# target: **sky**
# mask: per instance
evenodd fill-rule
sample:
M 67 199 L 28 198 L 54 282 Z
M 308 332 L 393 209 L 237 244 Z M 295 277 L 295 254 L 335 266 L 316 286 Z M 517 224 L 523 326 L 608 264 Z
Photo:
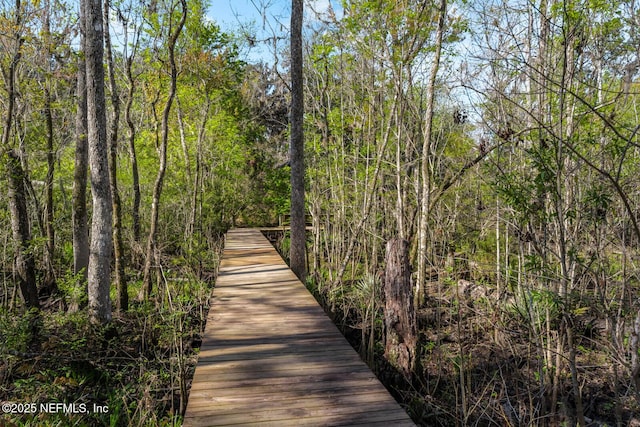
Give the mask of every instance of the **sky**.
M 261 25 L 265 17 L 269 19 L 276 17 L 288 23 L 291 5 L 291 0 L 211 0 L 211 6 L 209 10 L 209 16 L 217 22 L 225 29 L 229 29 L 237 27 L 241 22 L 252 21 L 258 22 Z M 336 11 L 341 9 L 340 1 L 336 0 L 304 0 L 307 17 L 313 19 L 311 9 L 321 13 L 326 13 L 331 6 Z M 259 11 L 266 10 L 265 16 Z
M 263 3 L 266 7 L 267 15 L 281 15 L 288 19 L 290 11 L 290 0 L 211 0 L 211 6 L 209 10 L 209 17 L 216 21 L 223 29 L 228 31 L 234 29 L 247 22 L 253 21 L 262 24 L 263 18 L 260 11 Z
M 211 5 L 208 12 L 208 17 L 215 21 L 223 31 L 236 34 L 252 34 L 258 40 L 264 39 L 273 35 L 286 35 L 290 20 L 291 0 L 210 0 Z M 316 13 L 325 14 L 330 8 L 339 13 L 341 9 L 340 0 L 304 0 L 305 6 L 305 22 L 309 23 L 317 19 Z M 273 54 L 268 47 L 260 43 L 256 43 L 255 47 L 246 50 L 241 53 L 249 61 L 262 60 L 266 62 L 273 62 Z

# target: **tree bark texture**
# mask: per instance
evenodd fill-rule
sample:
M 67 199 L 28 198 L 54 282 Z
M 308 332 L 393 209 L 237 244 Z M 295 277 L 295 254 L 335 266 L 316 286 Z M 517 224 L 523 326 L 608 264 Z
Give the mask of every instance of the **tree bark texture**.
M 111 321 L 111 302 L 109 297 L 110 285 L 110 263 L 113 249 L 112 240 L 112 200 L 109 176 L 106 111 L 103 59 L 103 21 L 101 0 L 83 0 L 87 2 L 86 13 L 86 42 L 85 46 L 88 124 L 88 145 L 93 206 L 90 252 L 88 268 L 88 287 L 89 313 L 92 321 L 103 323 Z
M 290 118 L 291 126 L 290 139 L 291 191 L 291 238 L 290 261 L 291 269 L 302 281 L 306 278 L 306 249 L 305 192 L 304 140 L 303 119 L 304 112 L 302 40 L 303 0 L 292 0 L 291 29 L 291 107 Z
M 7 167 L 9 175 L 9 202 L 11 215 L 12 231 L 14 240 L 18 246 L 15 255 L 15 262 L 18 279 L 19 287 L 27 307 L 39 307 L 35 270 L 35 262 L 31 248 L 31 239 L 30 226 L 28 218 L 27 203 L 26 199 L 25 174 L 20 161 L 19 155 L 14 151 L 9 151 L 7 155 L 8 160 Z
M 88 158 L 87 133 L 87 104 L 86 81 L 86 69 L 84 55 L 79 55 L 78 64 L 76 130 L 76 140 L 74 174 L 73 191 L 73 210 L 72 214 L 73 236 L 74 274 L 82 274 L 86 286 L 87 271 L 89 259 L 89 238 L 87 204 L 86 198 L 87 188 Z M 84 29 L 81 29 L 81 43 L 84 43 Z M 82 16 L 79 23 L 83 22 Z
M 397 238 L 387 241 L 386 250 L 386 264 L 384 280 L 385 305 L 384 310 L 385 338 L 385 358 L 407 378 L 411 376 L 415 365 L 417 338 L 417 328 L 411 281 L 411 269 L 409 259 L 409 242 L 403 239 Z

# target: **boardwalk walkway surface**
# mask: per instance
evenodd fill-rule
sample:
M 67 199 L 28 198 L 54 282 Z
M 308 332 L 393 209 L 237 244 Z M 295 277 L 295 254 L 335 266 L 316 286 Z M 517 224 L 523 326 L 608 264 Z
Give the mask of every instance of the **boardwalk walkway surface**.
M 396 426 L 414 425 L 406 413 L 362 361 L 304 286 L 295 276 L 260 231 L 253 229 L 233 229 L 227 234 L 225 248 L 213 297 L 184 420 L 184 426 L 220 426 L 224 425 L 285 426 L 373 425 Z

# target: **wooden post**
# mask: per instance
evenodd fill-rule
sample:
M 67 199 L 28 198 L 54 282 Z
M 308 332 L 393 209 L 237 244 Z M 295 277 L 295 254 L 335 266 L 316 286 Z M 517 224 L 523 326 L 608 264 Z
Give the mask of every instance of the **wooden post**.
M 384 281 L 385 303 L 384 313 L 385 323 L 385 358 L 409 380 L 415 365 L 417 338 L 417 328 L 416 315 L 414 309 L 411 280 L 411 269 L 408 256 L 409 244 L 405 239 L 395 238 L 387 242 L 386 249 L 386 264 Z

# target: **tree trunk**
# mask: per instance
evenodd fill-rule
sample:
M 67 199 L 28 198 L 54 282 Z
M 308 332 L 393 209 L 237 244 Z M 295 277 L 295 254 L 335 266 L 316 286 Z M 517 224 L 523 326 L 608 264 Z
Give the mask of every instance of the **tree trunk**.
M 158 226 L 159 208 L 166 168 L 169 131 L 168 125 L 170 112 L 177 88 L 177 78 L 178 72 L 175 59 L 175 48 L 178 37 L 185 23 L 187 15 L 187 7 L 186 0 L 181 0 L 182 14 L 179 22 L 174 31 L 170 36 L 168 43 L 168 48 L 170 71 L 170 89 L 163 113 L 162 122 L 162 137 L 160 145 L 160 163 L 158 173 L 155 181 L 152 202 L 150 229 L 147 241 L 145 263 L 143 273 L 143 281 L 142 292 L 145 299 L 151 295 L 152 287 L 151 271 L 152 261 L 155 257 L 156 241 L 156 235 Z
M 44 219 L 46 234 L 46 248 L 44 260 L 46 274 L 43 287 L 52 292 L 55 288 L 55 275 L 53 265 L 55 246 L 54 213 L 53 189 L 54 185 L 55 158 L 54 147 L 53 121 L 51 103 L 51 96 L 49 90 L 45 88 L 45 106 L 44 110 L 47 132 L 46 141 L 47 139 L 47 172 L 45 180 L 45 200 Z
M 104 0 L 104 23 L 105 27 L 104 34 L 111 99 L 113 114 L 110 126 L 109 137 L 109 151 L 110 155 L 109 170 L 110 187 L 112 195 L 113 215 L 113 246 L 115 266 L 115 283 L 117 291 L 117 295 L 116 306 L 118 311 L 126 311 L 128 308 L 128 289 L 125 276 L 124 255 L 122 231 L 122 211 L 117 179 L 117 168 L 118 134 L 120 114 L 120 101 L 119 94 L 116 82 L 115 73 L 109 28 L 109 14 L 110 0 Z
M 78 55 L 77 90 L 76 139 L 74 175 L 73 190 L 73 210 L 72 214 L 73 236 L 74 274 L 82 274 L 83 281 L 82 286 L 86 288 L 87 271 L 89 259 L 89 242 L 88 219 L 86 196 L 87 185 L 88 157 L 87 134 L 88 134 L 87 111 L 86 65 L 84 55 Z M 81 15 L 79 20 L 81 45 L 85 43 L 84 17 L 85 13 L 85 4 L 81 2 Z
M 418 273 L 417 278 L 416 301 L 421 302 L 423 293 L 422 290 L 426 283 L 427 251 L 427 237 L 429 229 L 428 225 L 430 210 L 431 175 L 430 168 L 431 157 L 433 148 L 432 133 L 432 129 L 434 110 L 435 84 L 437 75 L 439 68 L 446 14 L 447 0 L 441 0 L 439 7 L 439 18 L 436 36 L 434 57 L 427 87 L 425 121 L 424 128 L 421 167 L 421 204 L 418 236 L 419 234 L 418 251 Z
M 21 165 L 19 155 L 13 150 L 8 152 L 8 158 L 7 167 L 9 175 L 9 200 L 13 237 L 16 244 L 15 263 L 19 286 L 21 293 L 28 308 L 38 308 L 39 304 L 35 271 L 35 263 L 31 246 L 31 235 L 27 207 L 25 181 L 26 177 L 23 169 Z
M 637 310 L 631 333 L 630 340 L 631 366 L 630 364 L 631 374 L 631 381 L 635 388 L 636 394 L 640 397 L 640 359 L 639 355 L 640 347 L 640 310 Z
M 105 91 L 104 91 L 103 44 L 103 21 L 101 0 L 84 0 L 86 4 L 86 42 L 85 46 L 87 95 L 89 159 L 93 205 L 90 252 L 88 268 L 88 286 L 89 314 L 92 321 L 105 324 L 111 320 L 111 302 L 109 297 L 110 285 L 110 263 L 113 249 L 112 240 L 112 200 L 109 178 Z
M 134 198 L 132 209 L 133 235 L 136 243 L 140 242 L 141 233 L 140 220 L 140 206 L 141 196 L 139 180 L 139 175 L 136 150 L 135 145 L 135 137 L 136 132 L 135 125 L 131 116 L 131 110 L 133 105 L 135 89 L 135 81 L 133 76 L 132 69 L 134 54 L 126 59 L 126 73 L 129 84 L 127 97 L 127 101 L 125 107 L 125 120 L 129 129 L 128 138 L 128 144 L 132 173 L 132 182 Z
M 191 205 L 188 222 L 185 228 L 185 238 L 189 242 L 188 247 L 191 252 L 193 245 L 193 238 L 196 225 L 199 196 L 201 182 L 202 180 L 202 173 L 201 168 L 203 143 L 204 141 L 211 103 L 210 95 L 205 90 L 205 97 L 206 101 L 199 130 L 196 144 L 195 165 L 195 172 L 192 181 Z M 201 238 L 202 233 L 200 233 L 199 238 Z
M 186 139 L 185 124 L 183 118 L 183 114 L 179 96 L 175 97 L 176 102 L 176 106 L 178 126 L 180 137 L 181 146 L 183 153 L 186 175 L 186 182 L 187 188 L 191 188 L 192 173 L 191 170 L 191 160 L 189 155 L 189 151 Z M 208 110 L 208 105 L 206 109 Z
M 51 71 L 52 45 L 50 27 L 50 20 L 51 6 L 49 1 L 46 1 L 43 10 L 43 23 L 45 50 L 45 72 L 46 78 L 44 90 L 44 101 L 45 103 L 43 111 L 45 117 L 46 129 L 47 156 L 47 172 L 45 180 L 45 199 L 44 216 L 43 221 L 45 225 L 46 237 L 46 249 L 44 259 L 46 273 L 43 286 L 50 293 L 55 290 L 55 274 L 53 265 L 55 248 L 54 211 L 54 204 L 53 195 L 55 163 L 53 118 L 51 88 L 52 80 Z
M 303 282 L 306 275 L 306 249 L 305 192 L 304 140 L 303 118 L 304 110 L 302 40 L 303 0 L 292 0 L 291 31 L 291 120 L 290 160 L 291 168 L 291 238 L 290 261 L 291 269 Z
M 385 305 L 384 312 L 385 336 L 385 358 L 408 379 L 414 370 L 416 359 L 417 335 L 417 327 L 411 282 L 411 269 L 409 261 L 409 243 L 403 239 L 396 238 L 389 241 L 386 246 L 386 264 L 384 282 Z

